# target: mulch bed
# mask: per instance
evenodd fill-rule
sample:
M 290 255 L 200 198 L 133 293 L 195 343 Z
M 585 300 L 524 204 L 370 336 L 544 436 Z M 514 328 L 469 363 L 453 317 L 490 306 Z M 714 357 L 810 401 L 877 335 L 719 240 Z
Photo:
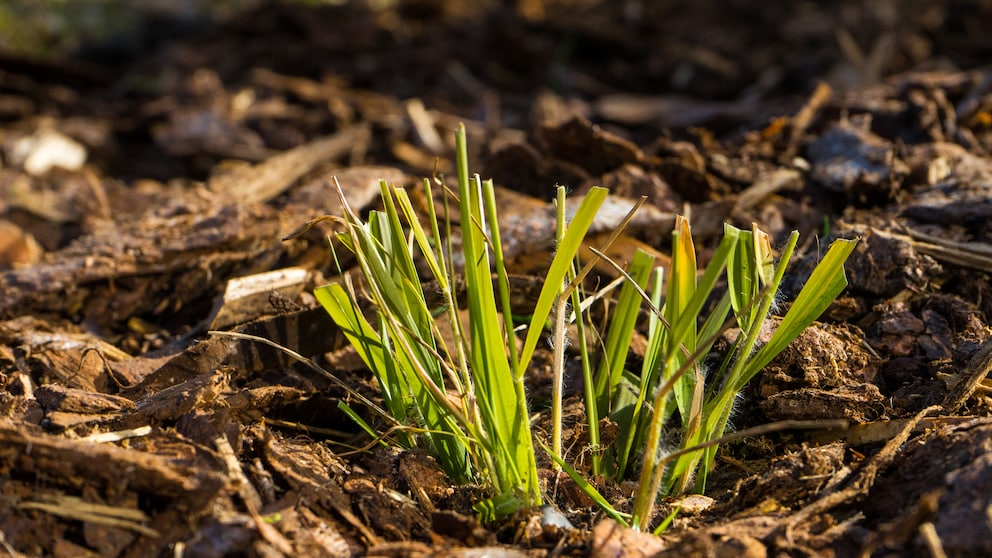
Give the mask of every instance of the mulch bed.
M 0 554 L 15 556 L 412 556 L 719 556 L 992 555 L 992 340 L 992 226 L 992 72 L 986 31 L 992 7 L 982 2 L 601 2 L 526 0 L 514 2 L 403 1 L 391 3 L 267 3 L 120 51 L 94 47 L 41 60 L 0 55 Z M 612 524 L 569 480 L 542 468 L 547 497 L 572 523 L 562 528 L 536 511 L 493 525 L 481 525 L 470 506 L 485 496 L 478 487 L 454 486 L 426 454 L 377 447 L 338 407 L 338 401 L 377 396 L 375 383 L 310 293 L 337 275 L 325 221 L 295 236 L 309 220 L 341 211 L 334 180 L 356 210 L 375 207 L 379 178 L 418 192 L 424 177 L 452 174 L 453 129 L 465 122 L 474 170 L 496 182 L 516 302 L 532 300 L 554 244 L 553 187 L 567 184 L 574 197 L 599 184 L 613 193 L 592 235 L 609 233 L 635 198 L 648 199 L 618 248 L 644 247 L 665 258 L 674 213 L 690 214 L 703 263 L 727 222 L 747 228 L 755 221 L 779 243 L 794 229 L 804 235 L 780 297 L 791 301 L 832 238 L 861 239 L 846 268 L 851 285 L 829 310 L 749 385 L 732 420 L 737 429 L 782 420 L 846 419 L 847 431 L 774 432 L 724 445 L 704 496 L 660 500 L 659 517 L 680 506 L 674 524 L 659 538 Z M 581 386 L 569 377 L 566 420 L 575 453 L 582 452 Z M 538 415 L 549 386 L 545 371 L 537 365 L 528 378 Z M 334 374 L 330 377 L 247 335 L 285 345 Z M 617 507 L 629 506 L 632 487 L 600 484 Z

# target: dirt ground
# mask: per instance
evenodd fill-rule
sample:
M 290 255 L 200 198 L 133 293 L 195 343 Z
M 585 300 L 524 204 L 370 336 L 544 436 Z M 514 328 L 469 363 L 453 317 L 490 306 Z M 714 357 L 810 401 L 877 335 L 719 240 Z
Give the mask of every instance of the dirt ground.
M 137 33 L 40 58 L 0 55 L 0 556 L 107 556 L 992 556 L 992 328 L 992 41 L 992 4 L 986 0 L 835 2 L 518 0 L 508 1 L 401 0 L 393 2 L 273 2 L 187 21 L 178 10 L 147 11 Z M 660 517 L 680 505 L 674 524 L 660 538 L 625 530 L 610 522 L 572 483 L 542 468 L 546 494 L 572 525 L 558 526 L 536 511 L 493 525 L 479 524 L 470 505 L 484 496 L 476 487 L 453 486 L 429 457 L 377 447 L 336 406 L 353 396 L 326 376 L 262 343 L 208 332 L 229 331 L 261 337 L 291 348 L 372 399 L 376 387 L 310 293 L 337 274 L 322 225 L 286 241 L 308 219 L 341 211 L 331 186 L 336 177 L 354 208 L 374 207 L 379 179 L 417 189 L 425 176 L 452 171 L 453 131 L 460 121 L 467 126 L 473 169 L 496 181 L 516 298 L 527 301 L 549 260 L 554 230 L 549 205 L 556 183 L 579 195 L 594 184 L 608 186 L 617 208 L 642 195 L 649 200 L 624 242 L 666 253 L 673 212 L 689 213 L 703 262 L 726 221 L 745 228 L 755 221 L 781 243 L 792 229 L 803 234 L 781 298 L 791 301 L 832 237 L 862 239 L 847 266 L 850 286 L 840 299 L 748 387 L 732 420 L 737 429 L 785 420 L 846 419 L 848 430 L 783 431 L 722 446 L 705 495 L 659 500 Z M 529 374 L 537 436 L 545 435 L 547 374 L 539 366 Z M 568 424 L 574 454 L 583 452 L 579 378 L 569 378 Z M 629 508 L 632 487 L 602 485 L 617 508 Z M 601 233 L 616 226 L 608 213 L 595 224 Z

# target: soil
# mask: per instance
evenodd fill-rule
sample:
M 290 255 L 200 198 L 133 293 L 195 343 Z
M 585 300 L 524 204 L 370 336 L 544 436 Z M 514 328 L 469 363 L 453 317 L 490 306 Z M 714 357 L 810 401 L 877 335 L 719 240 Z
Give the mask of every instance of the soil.
M 0 552 L 12 556 L 799 556 L 992 556 L 992 328 L 992 76 L 989 1 L 651 2 L 402 0 L 395 2 L 271 2 L 187 25 L 178 9 L 145 18 L 135 41 L 93 44 L 42 59 L 0 55 Z M 847 266 L 849 289 L 747 388 L 732 420 L 737 429 L 781 421 L 847 420 L 850 428 L 772 431 L 723 445 L 704 495 L 659 500 L 659 518 L 679 506 L 675 521 L 660 537 L 631 531 L 611 522 L 573 483 L 542 467 L 545 495 L 568 522 L 536 510 L 493 524 L 481 524 L 470 507 L 486 495 L 477 487 L 454 486 L 431 458 L 419 452 L 377 447 L 337 406 L 379 396 L 374 382 L 310 293 L 337 275 L 323 222 L 285 241 L 311 219 L 341 212 L 334 179 L 356 210 L 375 207 L 379 178 L 420 191 L 423 177 L 452 172 L 453 131 L 461 121 L 467 126 L 473 169 L 496 182 L 516 301 L 531 301 L 553 247 L 552 187 L 564 183 L 577 197 L 593 185 L 608 186 L 613 196 L 594 229 L 610 233 L 636 197 L 648 198 L 614 258 L 639 245 L 665 258 L 674 212 L 690 215 L 702 263 L 727 222 L 747 228 L 755 221 L 780 244 L 793 229 L 803 237 L 781 295 L 783 312 L 832 238 L 861 239 Z M 583 451 L 581 389 L 577 376 L 567 384 L 566 437 L 575 456 Z M 537 436 L 545 435 L 546 365 L 528 374 Z M 215 331 L 257 336 L 292 349 L 333 374 L 335 381 L 264 343 Z M 629 508 L 633 488 L 595 480 L 618 508 Z

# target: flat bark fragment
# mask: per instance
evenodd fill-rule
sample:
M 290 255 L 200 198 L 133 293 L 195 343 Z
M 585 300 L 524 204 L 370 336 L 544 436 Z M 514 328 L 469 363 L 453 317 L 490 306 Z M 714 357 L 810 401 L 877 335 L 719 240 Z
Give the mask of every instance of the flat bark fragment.
M 101 483 L 106 489 L 115 489 L 126 486 L 133 490 L 181 499 L 189 504 L 191 510 L 210 499 L 223 482 L 216 473 L 191 465 L 177 463 L 174 459 L 149 453 L 108 446 L 62 439 L 48 435 L 27 433 L 25 429 L 6 420 L 0 420 L 0 459 L 7 471 L 19 474 L 40 475 L 68 486 L 76 485 L 83 481 Z

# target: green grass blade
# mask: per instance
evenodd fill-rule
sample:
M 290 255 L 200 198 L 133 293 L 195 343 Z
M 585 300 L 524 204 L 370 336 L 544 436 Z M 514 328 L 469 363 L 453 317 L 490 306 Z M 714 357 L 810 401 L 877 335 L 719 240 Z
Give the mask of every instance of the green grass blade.
M 514 328 L 513 316 L 510 296 L 509 281 L 506 268 L 496 210 L 495 190 L 492 180 L 485 180 L 483 184 L 483 199 L 487 218 L 490 224 L 490 237 L 493 247 L 494 263 L 496 271 L 500 305 L 504 326 L 506 347 L 508 352 L 511 369 L 515 370 L 519 360 Z
M 748 327 L 741 330 L 745 340 L 739 345 L 735 360 L 726 380 L 716 393 L 710 396 L 705 403 L 701 412 L 702 423 L 684 433 L 682 447 L 697 446 L 723 434 L 736 396 L 753 374 L 747 366 L 752 359 L 761 325 L 768 314 L 798 239 L 798 233 L 792 232 L 770 283 L 756 295 L 746 298 L 747 305 L 734 312 L 739 325 Z M 687 489 L 693 473 L 697 470 L 702 459 L 712 459 L 716 453 L 699 450 L 682 455 L 671 466 L 668 478 L 669 489 L 681 492 Z M 752 285 L 757 286 L 760 282 L 758 266 L 763 264 L 757 261 L 758 255 L 754 252 L 753 233 L 741 231 L 737 248 L 748 255 L 749 261 L 737 259 L 734 265 L 728 267 L 728 275 L 735 264 L 746 268 Z M 697 487 L 701 488 L 712 461 L 703 461 L 702 470 L 697 480 Z
M 660 316 L 656 313 L 650 312 L 648 318 L 648 344 L 641 373 L 640 395 L 642 400 L 657 382 L 659 372 L 664 365 L 665 357 L 664 347 L 665 331 Z M 663 292 L 664 268 L 657 267 L 653 278 L 652 303 L 654 308 L 660 308 Z
M 707 438 L 711 440 L 724 434 L 736 394 L 826 309 L 846 287 L 847 283 L 843 265 L 857 241 L 839 240 L 833 244 L 825 257 L 817 266 L 770 340 L 751 355 L 750 351 L 763 320 L 756 321 L 753 326 L 755 331 L 750 331 L 738 357 L 741 361 L 736 364 L 727 384 L 708 406 Z M 706 475 L 715 457 L 717 447 L 709 447 L 702 455 L 702 465 L 697 481 L 697 489 L 702 490 L 705 484 Z M 795 243 L 794 239 L 789 245 L 768 287 L 775 290 L 780 284 L 788 258 Z M 765 315 L 774 295 L 768 291 L 761 306 Z M 707 439 L 699 438 L 696 442 L 705 443 Z
M 672 237 L 672 259 L 668 277 L 666 298 L 663 310 L 663 314 L 671 330 L 666 335 L 664 347 L 666 357 L 664 378 L 668 378 L 686 361 L 682 349 L 691 353 L 695 347 L 697 323 L 695 315 L 688 315 L 685 310 L 696 291 L 696 259 L 688 220 L 678 215 Z M 697 398 L 697 383 L 701 384 L 702 379 L 694 372 L 684 375 L 674 386 L 674 395 L 684 426 L 698 414 L 693 411 Z M 672 333 L 677 330 L 682 333 L 680 340 Z
M 816 267 L 769 341 L 757 353 L 750 364 L 755 373 L 769 363 L 808 326 L 814 322 L 841 293 L 847 287 L 847 279 L 843 265 L 856 246 L 857 240 L 837 239 L 831 246 L 826 255 Z
M 755 264 L 755 256 L 753 236 L 752 231 L 744 231 L 730 225 L 725 225 L 725 236 L 732 231 L 739 237 L 736 250 L 727 268 L 728 291 L 734 312 L 739 326 L 742 331 L 749 331 L 757 316 L 758 305 L 751 302 L 757 297 L 760 290 L 758 270 Z
M 567 319 L 566 314 L 567 304 L 574 298 L 566 295 L 567 288 L 563 288 L 558 294 L 552 315 L 551 332 L 552 360 L 552 389 L 550 405 L 551 441 L 551 452 L 557 456 L 562 457 L 562 438 L 564 375 Z M 565 209 L 566 193 L 564 187 L 558 186 L 556 190 L 555 211 L 556 222 L 555 235 L 555 244 L 560 243 L 567 231 Z M 567 272 L 565 279 L 570 285 L 576 274 L 577 263 L 573 261 L 571 266 Z M 572 289 L 572 294 L 578 296 L 577 289 Z M 561 469 L 555 463 L 553 469 L 557 471 Z
M 620 434 L 616 445 L 606 453 L 612 457 L 614 472 L 618 479 L 622 477 L 633 449 L 634 441 L 637 437 L 644 394 L 641 390 L 630 390 L 637 395 L 633 397 L 627 396 L 628 390 L 620 388 L 633 335 L 642 302 L 641 296 L 634 284 L 640 286 L 642 290 L 647 286 L 654 264 L 654 256 L 638 249 L 628 267 L 628 279 L 621 288 L 608 330 L 604 351 L 596 378 L 595 392 L 598 412 L 611 417 L 619 426 Z
M 543 335 L 543 327 L 547 320 L 564 283 L 566 275 L 598 210 L 609 192 L 604 188 L 594 187 L 583 199 L 569 224 L 566 234 L 558 245 L 544 284 L 533 313 L 515 373 L 516 377 L 522 377 L 532 357 L 538 342 Z
M 666 531 L 674 520 L 681 509 L 681 502 L 669 514 L 655 529 L 652 533 L 656 536 L 659 536 Z
M 386 440 L 379 436 L 371 426 L 350 406 L 342 400 L 338 400 L 337 408 L 343 412 L 365 432 L 374 440 L 379 444 L 385 447 L 388 447 Z
M 589 443 L 592 450 L 590 454 L 590 468 L 593 475 L 601 475 L 603 471 L 603 451 L 601 447 L 599 421 L 601 417 L 596 400 L 593 360 L 590 354 L 589 332 L 595 328 L 587 329 L 586 300 L 583 290 L 575 287 L 570 295 L 573 312 L 575 316 L 576 333 L 583 379 L 583 394 L 586 410 L 586 420 Z M 565 233 L 564 211 L 562 211 L 559 218 L 556 242 L 561 240 Z M 553 398 L 559 395 L 563 390 L 558 381 L 563 381 L 564 371 L 555 371 L 556 393 Z M 572 271 L 566 276 L 569 281 L 575 279 L 579 263 L 576 258 Z M 558 399 L 553 399 L 560 409 L 562 402 Z M 564 208 L 563 197 L 559 205 Z M 601 293 L 613 287 L 608 286 Z M 560 191 L 564 194 L 564 189 L 560 187 Z M 560 427 L 555 430 L 560 433 Z M 560 364 L 564 368 L 564 361 Z
M 396 198 L 396 202 L 403 214 L 404 218 L 409 225 L 410 232 L 424 258 L 434 280 L 438 282 L 438 287 L 442 292 L 448 288 L 448 279 L 443 260 L 438 258 L 435 252 L 435 247 L 428 238 L 427 233 L 419 221 L 415 210 L 406 190 L 402 188 L 397 188 L 392 191 Z
M 591 453 L 591 469 L 594 475 L 602 475 L 602 452 L 599 425 L 599 413 L 595 401 L 592 359 L 590 352 L 587 324 L 587 317 L 583 311 L 583 297 L 580 289 L 574 289 L 571 294 L 572 300 L 572 306 L 576 311 L 576 330 L 582 370 L 584 397 L 586 405 L 586 421 L 590 447 L 594 449 Z
M 664 331 L 660 316 L 654 312 L 648 312 L 648 345 L 640 375 L 637 397 L 630 422 L 634 430 L 626 440 L 621 440 L 615 478 L 619 481 L 626 477 L 628 468 L 636 456 L 631 454 L 636 450 L 643 451 L 648 431 L 652 422 L 656 420 L 663 423 L 669 419 L 668 409 L 645 406 L 648 399 L 655 390 L 664 364 Z M 651 305 L 654 309 L 660 306 L 663 293 L 664 269 L 657 266 L 652 280 Z
M 754 324 L 764 320 L 764 315 L 760 314 L 760 304 L 753 303 L 765 286 L 774 282 L 775 269 L 769 235 L 753 224 L 752 231 L 745 231 L 725 224 L 725 235 L 733 233 L 739 236 L 736 252 L 727 268 L 728 291 L 731 296 L 732 305 L 742 331 L 750 331 Z
M 457 481 L 464 482 L 470 478 L 467 448 L 455 436 L 438 436 L 435 432 L 458 433 L 467 421 L 446 397 L 442 371 L 433 342 L 433 319 L 427 306 L 412 258 L 411 247 L 402 232 L 397 212 L 387 185 L 380 183 L 386 212 L 371 212 L 368 223 L 362 224 L 350 210 L 346 216 L 350 239 L 380 319 L 379 330 L 370 335 L 379 340 L 379 348 L 366 342 L 371 359 L 368 363 L 376 373 L 390 412 L 406 424 L 425 427 L 420 439 L 436 454 L 445 470 Z M 332 288 L 327 294 L 331 295 L 325 307 L 334 319 L 334 305 L 345 309 L 354 307 L 353 303 L 343 300 L 353 294 Z M 371 328 L 355 309 L 345 315 L 362 336 L 369 337 Z
M 773 250 L 771 246 L 771 237 L 765 232 L 759 229 L 757 224 L 752 223 L 753 250 L 755 255 L 755 265 L 759 281 L 762 286 L 770 284 L 774 279 L 774 274 L 775 270 Z
M 685 330 L 681 340 L 673 335 L 669 340 L 669 353 L 675 355 L 678 345 L 684 345 L 690 353 L 695 349 L 696 315 L 689 316 L 685 311 L 696 290 L 697 284 L 696 278 L 697 270 L 695 252 L 688 220 L 681 216 L 677 216 L 672 239 L 673 249 L 664 314 L 673 330 Z
M 675 348 L 685 346 L 686 352 L 695 351 L 698 341 L 710 337 L 700 331 L 696 331 L 697 320 L 724 270 L 729 270 L 729 263 L 736 253 L 736 248 L 740 244 L 736 230 L 728 230 L 725 234 L 713 255 L 702 277 L 698 280 L 692 297 L 684 307 L 682 315 L 693 319 L 680 319 L 675 323 L 671 323 L 671 347 Z M 719 311 L 714 318 L 718 329 L 727 315 L 719 315 Z M 691 347 L 683 341 L 688 334 L 694 335 L 695 339 Z

